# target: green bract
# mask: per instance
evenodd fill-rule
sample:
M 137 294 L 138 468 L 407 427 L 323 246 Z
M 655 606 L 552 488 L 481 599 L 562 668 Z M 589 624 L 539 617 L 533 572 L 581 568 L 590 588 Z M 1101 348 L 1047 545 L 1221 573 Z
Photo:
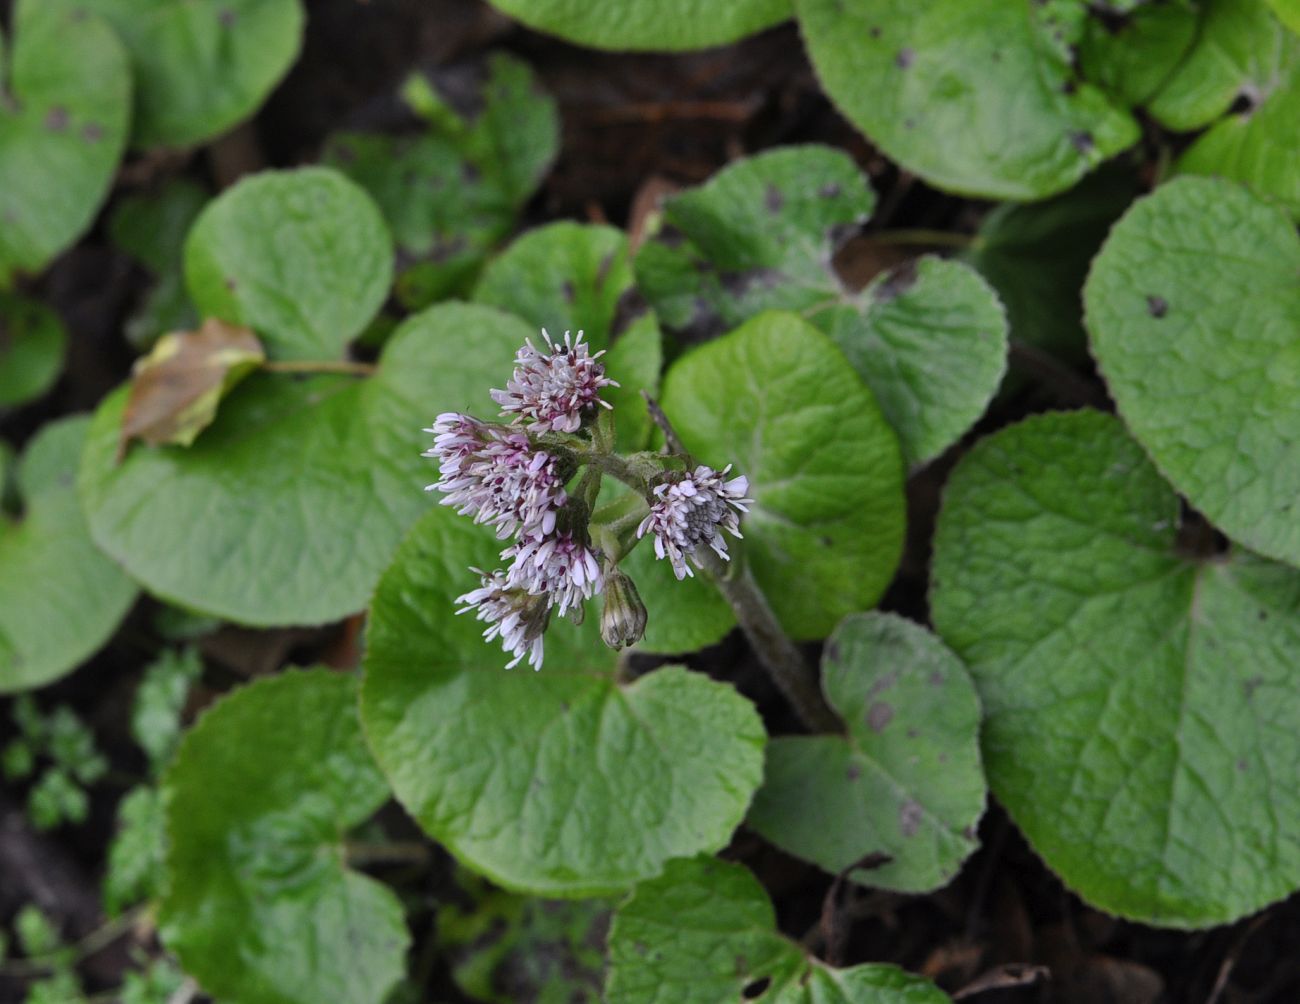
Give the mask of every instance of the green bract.
M 63 366 L 67 338 L 62 322 L 56 313 L 38 302 L 0 291 L 0 408 L 23 404 L 42 396 L 56 381 Z
M 82 496 L 95 539 L 152 592 L 186 606 L 250 625 L 325 623 L 363 608 L 403 533 L 431 503 L 422 489 L 436 478 L 436 469 L 418 455 L 430 439 L 421 430 L 442 410 L 472 410 L 483 404 L 487 389 L 509 372 L 514 352 L 532 331 L 517 319 L 486 307 L 449 303 L 410 318 L 389 340 L 374 376 L 253 374 L 225 399 L 215 421 L 190 448 L 134 446 L 120 465 L 114 461 L 126 388 L 109 395 L 96 414 L 80 474 Z
M 1079 39 L 1086 7 L 1080 2 L 1045 4 L 1027 0 L 796 0 L 796 8 L 811 60 L 828 95 L 863 132 L 896 162 L 940 188 L 969 195 L 1007 199 L 1033 199 L 1063 191 L 1098 164 L 1136 141 L 1140 131 L 1130 115 L 1092 84 L 1076 80 L 1069 47 Z
M 300 46 L 305 17 L 299 0 L 55 0 L 60 6 L 102 14 L 126 43 L 137 80 L 133 144 L 139 147 L 192 145 L 221 133 L 252 114 L 293 64 Z
M 14 38 L 9 53 L 0 34 L 0 289 L 8 285 L 15 271 L 38 272 L 88 227 L 106 193 L 125 144 L 130 115 L 131 83 L 126 54 L 111 30 L 100 20 L 57 8 L 46 0 L 18 0 L 13 13 Z
M 987 712 L 982 743 L 992 790 L 1049 865 L 1088 901 L 1109 912 L 1163 926 L 1194 927 L 1225 923 L 1256 910 L 1300 887 L 1300 846 L 1291 837 L 1300 797 L 1289 782 L 1296 764 L 1295 722 L 1300 720 L 1300 671 L 1291 655 L 1300 643 L 1300 573 L 1240 552 L 1197 559 L 1177 552 L 1178 501 L 1115 418 L 1089 411 L 1034 418 L 985 439 L 956 467 L 935 532 L 931 614 L 940 633 L 970 665 Z
M 1299 239 L 1291 219 L 1233 183 L 1187 177 L 1170 182 L 1134 206 L 1117 225 L 1095 261 L 1084 294 L 1094 353 L 1125 422 L 1174 486 L 1229 536 L 1270 557 L 1300 564 L 1300 523 L 1292 510 L 1300 493 L 1300 339 Z
M 609 960 L 605 1000 L 610 1004 L 731 1004 L 739 1000 L 760 999 L 767 1004 L 944 1004 L 950 999 L 928 981 L 888 965 L 867 964 L 841 970 L 826 966 L 776 931 L 775 913 L 762 886 L 744 866 L 707 857 L 671 862 L 662 877 L 641 884 L 618 909 L 609 935 Z
M 481 635 L 483 625 L 469 616 L 453 617 L 454 598 L 479 584 L 469 566 L 492 570 L 502 545 L 491 532 L 441 506 L 425 515 L 405 541 L 378 587 L 372 609 L 362 709 L 367 737 L 399 800 L 424 828 L 468 867 L 509 888 L 551 896 L 604 895 L 659 873 L 668 859 L 721 848 L 731 837 L 761 779 L 764 730 L 754 708 L 730 687 L 679 667 L 660 670 L 624 685 L 610 673 L 614 654 L 599 641 L 597 612 L 589 610 L 581 632 L 557 617 L 546 635 L 546 666 L 538 673 L 501 669 L 507 658 Z
M 17 469 L 17 490 L 25 509 L 17 522 L 0 509 L 0 694 L 41 686 L 72 670 L 105 642 L 131 605 L 137 590 L 119 568 L 97 551 L 87 531 L 74 488 L 75 469 L 90 420 L 76 416 L 46 425 L 27 448 Z
M 211 203 L 197 219 L 185 243 L 185 275 L 191 296 L 202 315 L 253 328 L 262 340 L 271 359 L 333 360 L 366 327 L 386 298 L 392 279 L 392 243 L 380 212 L 364 191 L 337 172 L 323 168 L 305 168 L 294 171 L 266 172 L 246 178 Z
M 900 555 L 904 528 L 903 471 L 897 439 L 886 423 L 872 395 L 832 340 L 794 314 L 774 311 L 760 315 L 734 331 L 681 357 L 665 375 L 662 404 L 685 444 L 700 461 L 720 468 L 730 463 L 747 478 L 755 502 L 743 523 L 744 543 L 736 543 L 787 631 L 799 639 L 823 638 L 844 614 L 873 606 L 892 577 Z
M 389 794 L 365 747 L 357 719 L 355 679 L 324 670 L 288 672 L 239 689 L 216 704 L 187 735 L 164 782 L 167 815 L 166 888 L 158 919 L 162 940 L 209 994 L 244 1004 L 379 1004 L 403 972 L 408 939 L 401 904 L 389 888 L 346 868 L 345 834 L 371 816 Z
M 1006 357 L 1006 319 L 993 293 L 966 265 L 929 258 L 908 264 L 856 294 L 845 288 L 831 263 L 834 250 L 870 216 L 876 198 L 848 155 L 826 147 L 804 146 L 774 150 L 743 160 L 721 171 L 705 185 L 667 200 L 661 232 L 643 248 L 636 263 L 640 282 L 667 325 L 698 339 L 728 329 L 768 308 L 796 310 L 835 339 L 871 390 L 899 437 L 908 463 L 928 461 L 952 443 L 981 415 L 1001 379 Z
M 365 188 L 381 207 L 396 237 L 399 264 L 396 294 L 406 307 L 418 308 L 466 289 L 492 248 L 510 231 L 521 208 L 533 195 L 555 159 L 559 144 L 559 122 L 555 101 L 542 91 L 528 65 L 500 52 L 487 61 L 487 74 L 472 97 L 476 107 L 466 108 L 466 96 L 458 92 L 454 99 L 437 91 L 438 77 L 412 76 L 403 88 L 404 101 L 421 121 L 421 130 L 407 135 L 341 133 L 331 137 L 322 158 Z
M 849 876 L 865 884 L 915 893 L 945 885 L 976 846 L 975 826 L 984 809 L 985 787 L 978 746 L 980 705 L 969 676 L 961 662 L 924 628 L 891 614 L 870 613 L 847 617 L 827 641 L 821 683 L 830 704 L 846 723 L 848 735 L 779 737 L 769 742 L 764 784 L 750 812 L 749 823 L 766 838 L 791 854 L 811 860 L 832 874 L 843 873 L 871 854 L 884 853 L 892 859 L 881 866 Z
M 693 0 L 590 0 L 576 5 L 568 0 L 491 0 L 493 5 L 530 26 L 583 45 L 612 50 L 689 50 L 724 44 L 779 23 L 791 16 L 791 0 L 735 0 L 703 6 Z

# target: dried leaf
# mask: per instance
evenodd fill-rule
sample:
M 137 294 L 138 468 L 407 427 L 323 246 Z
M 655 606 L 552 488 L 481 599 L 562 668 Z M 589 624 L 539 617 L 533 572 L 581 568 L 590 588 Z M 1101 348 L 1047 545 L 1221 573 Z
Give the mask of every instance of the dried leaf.
M 162 336 L 148 355 L 139 359 L 134 367 L 130 395 L 122 420 L 118 454 L 119 461 L 133 438 L 151 445 L 178 444 L 187 447 L 214 420 L 220 399 L 266 359 L 263 347 L 251 330 L 209 318 L 197 332 L 175 332 Z

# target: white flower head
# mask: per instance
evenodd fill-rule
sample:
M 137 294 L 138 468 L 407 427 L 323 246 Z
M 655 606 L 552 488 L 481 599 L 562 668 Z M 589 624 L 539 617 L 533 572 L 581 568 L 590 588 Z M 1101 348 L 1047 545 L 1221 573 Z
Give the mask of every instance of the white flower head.
M 691 473 L 672 476 L 654 488 L 655 500 L 649 513 L 638 527 L 637 534 L 641 538 L 648 532 L 654 534 L 656 557 L 670 559 L 674 573 L 679 580 L 693 573 L 686 561 L 702 545 L 710 546 L 722 559 L 729 560 L 726 540 L 719 531 L 725 530 L 738 538 L 742 537 L 739 527 L 740 514 L 747 511 L 752 499 L 745 497 L 750 485 L 744 475 L 727 479 L 731 464 L 720 472 L 701 464 Z
M 603 589 L 604 581 L 599 562 L 588 545 L 567 530 L 554 533 L 526 534 L 516 543 L 501 553 L 502 560 L 514 559 L 507 574 L 509 583 L 534 595 L 546 595 L 562 615 L 579 606 L 586 600 Z
M 477 619 L 488 624 L 482 636 L 489 641 L 499 637 L 506 652 L 514 656 L 506 668 L 512 668 L 526 657 L 535 670 L 540 670 L 544 653 L 544 635 L 549 619 L 550 603 L 548 597 L 534 596 L 509 582 L 506 573 L 498 570 L 489 574 L 473 569 L 482 578 L 480 587 L 458 597 L 455 602 L 465 604 L 456 614 L 475 611 Z
M 597 406 L 612 407 L 598 396 L 602 387 L 619 385 L 604 375 L 604 365 L 598 361 L 604 350 L 590 355 L 580 330 L 574 338 L 567 330 L 562 344 L 554 342 L 544 328 L 545 350 L 538 350 L 529 339 L 516 355 L 514 372 L 504 390 L 492 390 L 491 395 L 506 414 L 513 414 L 529 424 L 534 432 L 555 431 L 573 433 L 580 429 L 584 413 Z
M 444 492 L 442 504 L 456 506 L 459 513 L 495 527 L 501 540 L 520 530 L 548 533 L 554 528 L 557 511 L 568 501 L 555 457 L 534 447 L 525 433 L 516 429 L 481 422 L 469 416 L 456 413 L 443 413 L 427 431 L 435 434 L 435 445 L 423 455 L 439 460 L 440 480 L 426 489 Z

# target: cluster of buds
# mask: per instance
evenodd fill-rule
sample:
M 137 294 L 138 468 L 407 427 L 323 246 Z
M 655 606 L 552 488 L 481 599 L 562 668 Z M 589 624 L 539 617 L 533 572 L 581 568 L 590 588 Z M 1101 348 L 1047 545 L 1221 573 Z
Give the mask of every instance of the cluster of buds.
M 507 568 L 478 573 L 481 585 L 457 598 L 461 613 L 472 612 L 487 625 L 483 637 L 500 641 L 514 666 L 525 659 L 538 670 L 543 660 L 543 637 L 554 611 L 580 623 L 586 600 L 603 593 L 602 637 L 614 649 L 636 643 L 646 631 L 646 612 L 633 582 L 617 565 L 641 538 L 652 536 L 657 557 L 668 559 L 677 578 L 693 574 L 687 560 L 699 561 L 701 547 L 729 560 L 724 531 L 740 538 L 739 516 L 747 510 L 748 479 L 693 463 L 681 454 L 639 454 L 634 465 L 613 453 L 611 405 L 599 396 L 603 388 L 619 385 L 605 376 L 600 352 L 591 354 L 581 332 L 557 344 L 543 329 L 544 349 L 528 341 L 516 356 L 514 373 L 504 389 L 490 391 L 504 419 L 489 423 L 461 413 L 441 413 L 429 429 L 435 444 L 423 454 L 439 462 L 439 480 L 427 488 L 443 493 L 442 503 L 495 530 L 499 540 L 514 539 L 499 555 Z M 618 477 L 636 490 L 638 509 L 607 523 L 595 519 L 602 473 Z

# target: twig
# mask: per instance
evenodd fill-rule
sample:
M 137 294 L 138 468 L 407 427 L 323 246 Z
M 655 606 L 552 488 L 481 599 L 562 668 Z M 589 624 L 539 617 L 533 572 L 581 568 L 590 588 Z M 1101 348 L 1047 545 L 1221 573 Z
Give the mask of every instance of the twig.
M 12 960 L 0 965 L 0 975 L 21 978 L 34 978 L 48 974 L 66 960 L 77 963 L 107 947 L 134 927 L 139 919 L 153 906 L 147 902 L 137 906 L 100 926 L 69 948 L 25 959 Z
M 1051 978 L 1050 970 L 1045 966 L 1020 963 L 1011 963 L 1002 965 L 983 974 L 953 994 L 953 1001 L 959 1001 L 988 991 L 1026 987 Z
M 1227 952 L 1221 964 L 1214 984 L 1206 1000 L 1206 1004 L 1217 1004 L 1230 979 L 1231 974 L 1243 951 L 1247 942 L 1269 918 L 1271 914 L 1266 912 L 1256 917 L 1241 933 Z
M 1109 406 L 1106 397 L 1102 390 L 1076 373 L 1049 353 L 1037 347 L 1013 338 L 1010 343 L 1010 362 L 1045 384 L 1055 393 L 1062 403 L 1073 406 L 1088 406 L 1105 409 Z

